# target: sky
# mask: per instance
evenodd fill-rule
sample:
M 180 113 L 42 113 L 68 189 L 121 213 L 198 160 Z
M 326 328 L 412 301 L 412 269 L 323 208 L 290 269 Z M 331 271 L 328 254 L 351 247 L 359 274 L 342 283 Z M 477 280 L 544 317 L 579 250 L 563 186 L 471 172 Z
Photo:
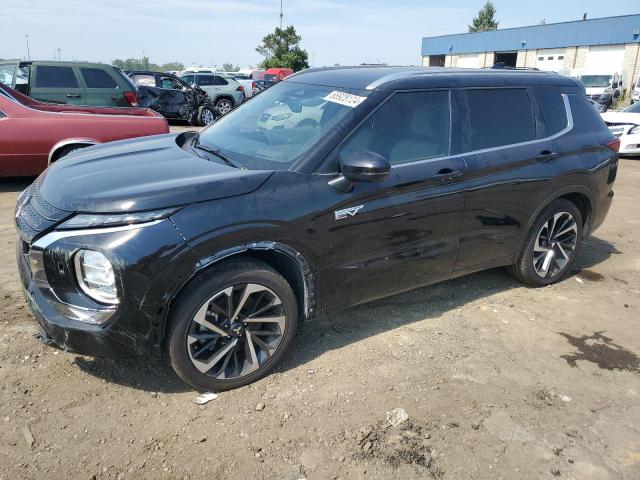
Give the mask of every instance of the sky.
M 262 58 L 255 50 L 261 39 L 279 24 L 280 0 L 156 0 L 152 1 L 118 0 L 0 0 L 0 58 L 25 58 L 27 54 L 25 34 L 28 35 L 31 59 L 53 59 L 59 48 L 61 60 L 82 60 L 108 63 L 117 58 L 139 58 L 145 55 L 158 64 L 179 60 L 186 66 L 194 65 L 213 66 L 229 62 L 243 67 L 259 63 Z M 465 32 L 485 0 L 430 1 L 426 0 L 284 0 L 284 25 L 294 25 L 302 39 L 302 47 L 308 51 L 311 66 L 352 65 L 363 63 L 385 63 L 397 65 L 420 65 L 421 37 Z M 500 28 L 537 24 L 543 19 L 548 23 L 581 19 L 584 12 L 591 18 L 640 13 L 638 0 L 595 1 L 591 0 L 539 0 L 532 2 L 494 0 Z

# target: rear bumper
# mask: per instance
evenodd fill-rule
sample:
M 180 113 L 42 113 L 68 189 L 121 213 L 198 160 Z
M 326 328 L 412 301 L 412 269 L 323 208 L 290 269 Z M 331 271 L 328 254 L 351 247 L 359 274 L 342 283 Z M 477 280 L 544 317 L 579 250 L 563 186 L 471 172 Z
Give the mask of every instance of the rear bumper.
M 619 153 L 623 155 L 640 155 L 640 134 L 633 134 L 629 135 L 623 135 L 620 137 L 621 143 Z

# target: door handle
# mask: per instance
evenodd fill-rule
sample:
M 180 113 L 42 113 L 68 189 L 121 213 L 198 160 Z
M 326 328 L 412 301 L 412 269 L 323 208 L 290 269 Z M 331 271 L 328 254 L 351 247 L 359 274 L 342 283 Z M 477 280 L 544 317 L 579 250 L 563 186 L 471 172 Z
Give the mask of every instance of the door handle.
M 68 98 L 80 98 L 81 96 L 82 95 L 78 94 L 67 93 L 66 96 Z
M 551 150 L 543 150 L 536 158 L 537 161 L 543 162 L 547 162 L 556 159 L 559 155 L 558 153 L 550 151 Z
M 441 181 L 446 181 L 454 179 L 459 177 L 463 175 L 463 172 L 460 170 L 452 170 L 448 168 L 445 168 L 440 170 L 437 174 L 432 175 L 430 178 L 434 180 Z

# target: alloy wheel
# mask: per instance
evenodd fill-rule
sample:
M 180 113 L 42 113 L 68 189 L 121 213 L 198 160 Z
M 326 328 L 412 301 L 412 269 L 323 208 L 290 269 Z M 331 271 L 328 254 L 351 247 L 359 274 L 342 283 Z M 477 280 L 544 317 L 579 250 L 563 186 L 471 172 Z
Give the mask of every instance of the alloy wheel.
M 202 121 L 204 125 L 208 125 L 212 123 L 215 120 L 213 112 L 210 109 L 206 108 L 202 111 Z
M 578 239 L 578 230 L 575 218 L 570 212 L 557 212 L 544 223 L 537 236 L 534 244 L 533 261 L 533 265 L 536 272 L 541 278 L 552 278 L 560 273 L 569 262 L 575 250 Z
M 283 338 L 286 326 L 285 311 L 281 300 L 273 291 L 263 285 L 250 283 L 230 286 L 218 292 L 200 307 L 191 322 L 186 339 L 188 353 L 192 363 L 197 370 L 206 375 L 218 379 L 233 379 L 243 377 L 257 370 L 275 353 Z
M 220 100 L 216 105 L 221 114 L 223 115 L 227 113 L 232 109 L 232 105 L 230 101 L 226 100 Z

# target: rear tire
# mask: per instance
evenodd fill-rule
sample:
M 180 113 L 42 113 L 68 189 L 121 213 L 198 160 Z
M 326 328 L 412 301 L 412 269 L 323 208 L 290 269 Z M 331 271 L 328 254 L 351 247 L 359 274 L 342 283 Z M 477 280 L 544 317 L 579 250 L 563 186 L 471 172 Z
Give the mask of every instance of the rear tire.
M 296 298 L 288 282 L 277 272 L 265 263 L 251 259 L 226 262 L 202 274 L 191 283 L 180 296 L 171 312 L 168 339 L 168 350 L 171 366 L 180 378 L 199 391 L 221 391 L 238 388 L 254 382 L 268 374 L 280 361 L 290 346 L 296 334 L 298 323 L 298 312 Z
M 224 115 L 233 109 L 233 102 L 230 100 L 226 98 L 220 98 L 222 99 L 217 100 L 215 104 L 216 108 L 217 108 L 221 115 Z
M 198 115 L 198 124 L 201 126 L 207 126 L 214 122 L 217 118 L 219 116 L 213 107 L 204 106 L 199 108 Z
M 543 287 L 560 281 L 568 274 L 581 246 L 583 230 L 582 214 L 575 204 L 565 199 L 557 199 L 549 205 L 540 213 L 526 237 L 516 263 L 506 268 L 510 275 L 520 282 L 535 287 Z

